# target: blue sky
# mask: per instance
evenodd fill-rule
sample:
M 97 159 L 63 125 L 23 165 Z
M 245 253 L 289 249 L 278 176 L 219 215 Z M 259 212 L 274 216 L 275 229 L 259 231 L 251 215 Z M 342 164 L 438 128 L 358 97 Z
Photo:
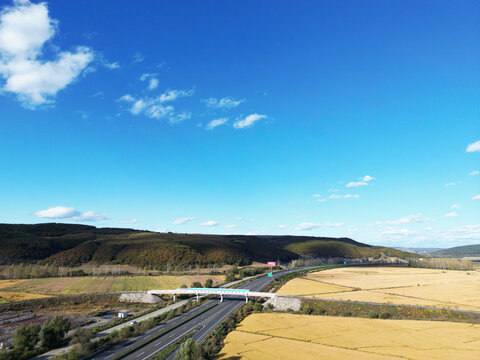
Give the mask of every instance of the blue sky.
M 480 242 L 480 4 L 475 1 L 301 1 L 230 1 L 166 2 L 30 1 L 1 2 L 0 38 L 0 221 L 10 223 L 73 222 L 164 231 L 231 234 L 287 234 L 349 237 L 374 245 L 447 247 Z

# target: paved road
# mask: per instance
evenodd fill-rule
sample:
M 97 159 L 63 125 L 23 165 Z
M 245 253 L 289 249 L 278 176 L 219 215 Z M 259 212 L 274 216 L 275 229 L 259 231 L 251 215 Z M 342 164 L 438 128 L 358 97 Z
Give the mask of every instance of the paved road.
M 125 359 L 132 360 L 145 360 L 150 358 L 167 347 L 193 330 L 198 327 L 198 330 L 193 337 L 197 342 L 202 340 L 233 312 L 245 302 L 245 298 L 237 298 L 225 296 L 222 304 L 217 300 L 210 300 L 200 306 L 189 311 L 174 319 L 169 320 L 168 322 L 150 330 L 146 333 L 131 340 L 113 347 L 92 357 L 92 359 L 101 360 L 108 360 L 127 351 L 129 347 L 133 347 L 147 340 L 157 334 L 173 327 L 186 319 L 212 305 L 217 303 L 217 305 L 174 329 L 164 335 L 140 348 L 125 357 Z M 272 277 L 263 276 L 244 284 L 241 288 L 248 289 L 254 291 L 259 291 L 271 281 Z M 275 273 L 273 277 L 277 277 L 296 270 L 286 271 Z

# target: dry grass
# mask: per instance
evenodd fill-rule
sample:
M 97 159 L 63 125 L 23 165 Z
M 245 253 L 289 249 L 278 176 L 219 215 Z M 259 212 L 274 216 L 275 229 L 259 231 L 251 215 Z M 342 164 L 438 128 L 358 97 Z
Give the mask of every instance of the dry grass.
M 24 281 L 26 280 L 0 280 L 0 289 L 2 289 L 6 287 L 11 287 L 9 286 L 15 285 Z
M 11 302 L 27 300 L 43 298 L 47 297 L 51 297 L 49 295 L 37 294 L 28 293 L 16 292 L 10 292 L 0 291 L 0 303 L 3 302 Z
M 307 296 L 347 291 L 351 291 L 352 289 L 348 287 L 344 287 L 306 278 L 297 278 L 290 281 L 283 286 L 282 285 L 281 289 L 276 293 L 284 295 Z
M 129 291 L 145 291 L 153 289 L 174 289 L 179 287 L 184 284 L 190 286 L 192 282 L 199 281 L 203 284 L 207 278 L 211 278 L 215 284 L 223 282 L 224 276 L 198 275 L 186 275 L 182 276 L 118 276 L 114 277 L 110 276 L 103 277 L 97 276 L 81 277 L 47 278 L 23 280 L 8 280 L 0 281 L 0 287 L 5 282 L 11 282 L 2 287 L 5 292 L 20 293 L 42 294 L 47 295 L 67 295 L 93 293 Z
M 437 307 L 480 311 L 480 271 L 464 271 L 438 270 L 411 268 L 373 267 L 369 268 L 361 267 L 357 268 L 339 268 L 308 274 L 306 279 L 294 279 L 285 284 L 278 292 L 282 294 L 311 296 L 316 298 L 373 302 Z M 344 287 L 336 291 L 318 291 L 313 280 L 334 286 Z M 356 287 L 362 291 L 347 291 Z
M 387 320 L 356 318 L 347 318 L 268 313 L 270 314 L 254 314 L 246 318 L 237 329 L 228 335 L 225 340 L 225 347 L 221 350 L 222 359 L 238 357 L 245 359 L 315 359 L 344 359 L 348 358 L 361 359 L 466 359 L 480 359 L 480 325 L 443 322 L 403 320 Z

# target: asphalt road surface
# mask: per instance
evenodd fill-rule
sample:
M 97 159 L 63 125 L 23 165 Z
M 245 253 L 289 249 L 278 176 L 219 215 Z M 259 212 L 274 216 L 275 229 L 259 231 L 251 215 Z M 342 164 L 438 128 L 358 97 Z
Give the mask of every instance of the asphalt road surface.
M 174 327 L 192 316 L 201 312 L 213 304 L 217 305 L 179 326 L 175 328 L 124 357 L 124 359 L 133 360 L 145 360 L 152 357 L 195 329 L 199 329 L 193 336 L 194 340 L 198 342 L 202 340 L 233 312 L 243 304 L 245 304 L 245 298 L 231 297 L 225 296 L 223 303 L 216 299 L 210 301 L 186 312 L 180 316 L 170 320 L 156 327 L 149 330 L 145 333 L 126 342 L 117 345 L 99 353 L 89 358 L 99 360 L 108 360 L 124 353 L 131 347 L 134 347 L 139 344 L 158 334 Z M 274 278 L 299 269 L 295 269 L 274 273 L 272 277 L 263 276 L 253 280 L 239 287 L 253 291 L 259 291 L 269 283 Z M 169 358 L 173 358 L 173 353 Z

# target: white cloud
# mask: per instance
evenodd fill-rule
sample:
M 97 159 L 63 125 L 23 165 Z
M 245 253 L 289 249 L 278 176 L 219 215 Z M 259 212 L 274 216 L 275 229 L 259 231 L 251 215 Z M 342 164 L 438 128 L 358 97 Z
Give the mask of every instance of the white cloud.
M 402 236 L 415 234 L 415 232 L 409 230 L 404 228 L 402 229 L 395 229 L 389 228 L 382 233 L 382 235 L 387 236 Z
M 344 199 L 353 198 L 358 198 L 361 196 L 356 194 L 352 194 L 340 195 L 333 194 L 329 196 L 329 199 L 339 199 L 346 198 Z
M 243 221 L 243 217 L 236 217 L 236 220 L 239 221 Z
M 72 217 L 72 220 L 79 221 L 99 221 L 109 219 L 109 217 L 103 214 L 97 213 L 93 211 L 88 211 L 84 212 L 79 214 L 79 215 Z
M 217 119 L 213 120 L 207 124 L 206 128 L 207 130 L 211 130 L 218 126 L 220 126 L 224 124 L 228 121 L 228 118 L 219 118 L 221 119 Z
M 369 183 L 365 182 L 361 181 L 363 182 L 351 182 L 347 183 L 346 187 L 349 188 L 354 187 L 367 186 L 368 184 Z
M 320 203 L 325 202 L 327 201 L 327 200 L 323 198 L 319 199 L 317 199 L 317 202 L 322 202 Z
M 312 230 L 312 229 L 320 227 L 320 224 L 318 224 L 307 222 L 303 222 L 295 226 L 295 230 Z
M 310 230 L 321 227 L 329 227 L 331 228 L 340 227 L 344 225 L 344 223 L 334 223 L 326 222 L 328 223 L 319 224 L 308 222 L 303 222 L 295 226 L 295 230 L 300 230 L 304 231 L 306 230 Z
M 286 229 L 289 228 L 285 225 L 279 225 L 279 228 L 282 229 Z
M 113 70 L 121 68 L 120 64 L 117 62 L 109 63 L 105 62 L 104 65 L 106 67 L 111 70 Z
M 377 222 L 372 225 L 380 225 L 384 224 L 395 225 L 403 225 L 420 223 L 431 222 L 435 220 L 433 219 L 427 218 L 420 215 L 410 215 L 403 217 L 396 220 L 387 221 L 383 222 Z
M 103 214 L 97 213 L 93 211 L 80 212 L 70 207 L 57 206 L 45 210 L 41 210 L 34 213 L 35 216 L 39 218 L 58 219 L 70 219 L 76 221 L 98 221 L 102 220 L 109 219 L 109 217 Z
M 56 52 L 56 59 L 50 61 L 41 59 L 43 45 L 54 36 L 58 25 L 57 21 L 49 17 L 48 10 L 46 3 L 33 4 L 26 0 L 14 1 L 14 5 L 5 7 L 0 14 L 0 75 L 6 80 L 1 90 L 15 94 L 24 106 L 32 108 L 39 105 L 53 102 L 53 97 L 61 90 L 71 83 L 83 72 L 94 57 L 92 50 L 86 47 L 79 46 L 73 51 Z
M 129 94 L 124 95 L 119 98 L 118 101 L 129 105 L 129 112 L 134 115 L 138 115 L 142 114 L 150 118 L 158 120 L 166 118 L 171 123 L 177 123 L 190 118 L 193 115 L 189 112 L 176 112 L 175 108 L 171 105 L 165 105 L 164 103 L 176 100 L 177 98 L 182 97 L 191 96 L 195 90 L 191 89 L 192 90 L 168 90 L 159 96 L 155 97 L 146 97 L 138 99 Z
M 314 194 L 313 197 L 317 197 L 317 198 L 322 196 L 319 194 Z
M 473 197 L 472 196 L 472 200 L 480 200 L 480 194 L 478 195 L 477 195 Z
M 211 221 L 213 220 L 209 221 L 199 224 L 202 226 L 209 226 L 207 227 L 215 226 L 219 225 L 219 222 L 215 221 Z
M 362 181 L 364 182 L 368 182 L 373 180 L 377 180 L 375 178 L 368 175 L 367 175 L 363 177 Z
M 159 84 L 159 82 L 157 78 L 156 77 L 157 74 L 143 73 L 140 78 L 141 81 L 145 81 L 148 80 L 148 88 L 149 90 L 153 90 L 157 88 Z
M 207 99 L 203 100 L 207 107 L 212 108 L 219 108 L 230 109 L 236 107 L 246 100 L 244 99 L 238 100 L 234 100 L 236 99 L 230 97 L 226 97 L 219 99 L 211 97 Z
M 473 176 L 475 176 L 479 174 L 480 174 L 480 171 L 473 171 L 468 175 Z
M 459 216 L 457 212 L 456 214 L 455 210 L 454 212 L 447 213 L 443 216 L 446 217 L 457 217 Z
M 255 122 L 268 117 L 268 116 L 255 113 L 250 115 L 241 120 L 236 121 L 233 125 L 235 129 L 240 129 L 252 126 Z
M 469 144 L 466 150 L 468 152 L 480 152 L 480 139 L 479 141 Z
M 193 217 L 186 217 L 182 218 L 179 218 L 173 221 L 172 225 L 178 225 L 185 224 L 189 222 L 193 221 L 196 219 Z
M 78 211 L 74 210 L 76 209 L 69 207 L 57 206 L 45 210 L 41 210 L 34 213 L 35 216 L 41 218 L 69 218 L 78 215 Z
M 238 226 L 239 225 L 232 224 L 230 225 L 226 225 L 225 228 L 230 228 L 228 229 L 233 228 L 237 228 Z
M 451 207 L 451 209 L 459 209 L 462 207 L 458 204 L 453 204 Z

